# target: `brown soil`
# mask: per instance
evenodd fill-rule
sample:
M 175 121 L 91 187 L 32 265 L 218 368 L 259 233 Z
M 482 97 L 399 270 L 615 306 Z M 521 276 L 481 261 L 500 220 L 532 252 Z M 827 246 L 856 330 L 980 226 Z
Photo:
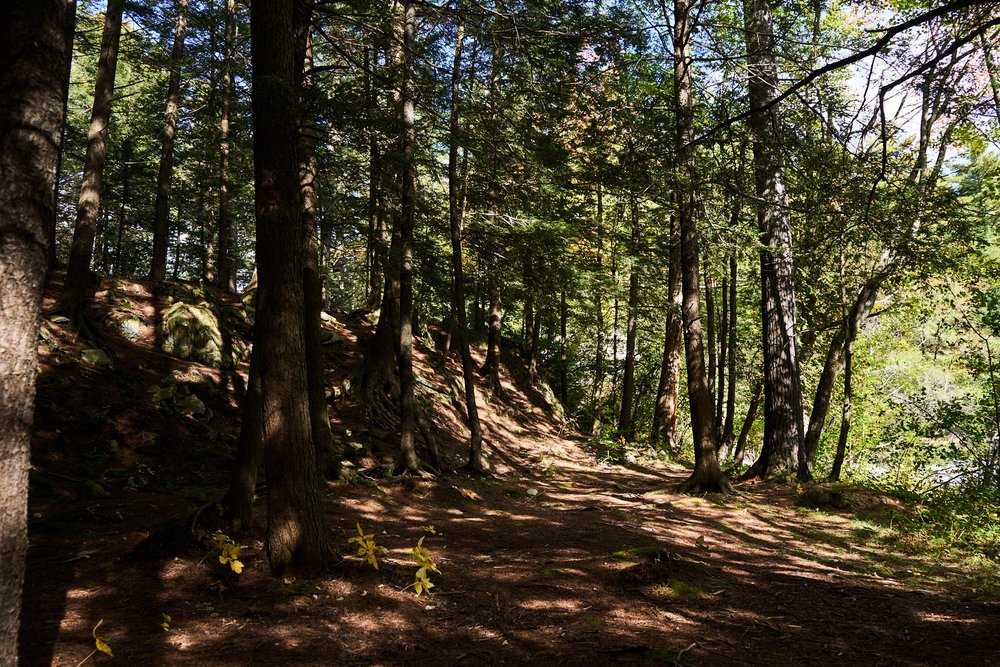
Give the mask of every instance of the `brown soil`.
M 187 522 L 197 508 L 222 495 L 237 429 L 239 381 L 218 371 L 173 359 L 153 349 L 151 325 L 135 343 L 108 334 L 105 344 L 115 355 L 114 369 L 93 367 L 79 360 L 85 343 L 51 322 L 52 340 L 43 345 L 31 501 L 31 542 L 22 629 L 23 665 L 76 665 L 94 650 L 94 625 L 116 656 L 93 655 L 88 662 L 155 665 L 640 664 L 729 665 L 983 665 L 1000 663 L 1000 607 L 988 582 L 976 589 L 976 572 L 879 539 L 879 527 L 858 523 L 849 511 L 827 513 L 795 508 L 796 489 L 783 485 L 742 485 L 737 496 L 698 498 L 672 492 L 686 470 L 649 459 L 619 466 L 599 461 L 586 442 L 552 419 L 543 398 L 505 370 L 505 398 L 488 401 L 482 414 L 494 476 L 483 480 L 452 473 L 435 479 L 383 478 L 379 464 L 391 462 L 392 434 L 367 431 L 363 409 L 342 392 L 372 327 L 359 318 L 341 317 L 344 343 L 327 346 L 332 420 L 338 437 L 361 444 L 354 481 L 330 483 L 324 491 L 330 540 L 345 559 L 320 580 L 276 580 L 268 571 L 258 532 L 234 537 L 242 544 L 243 574 L 230 573 L 213 552 L 191 541 Z M 464 461 L 461 413 L 444 392 L 423 392 L 447 465 L 457 469 Z M 208 406 L 211 414 L 194 415 L 157 406 L 148 390 L 171 374 Z M 414 595 L 411 551 L 421 537 L 440 569 L 432 594 Z M 377 571 L 362 561 L 349 542 L 358 522 L 386 549 Z M 439 354 L 422 347 L 416 372 L 442 388 L 460 376 L 456 358 L 449 359 L 443 375 L 433 369 Z M 138 283 L 129 299 L 152 320 L 154 294 Z M 108 304 L 97 299 L 93 316 L 99 322 Z M 518 368 L 516 356 L 508 350 L 506 368 Z M 888 516 L 899 509 L 880 499 Z M 86 485 L 96 480 L 108 496 Z

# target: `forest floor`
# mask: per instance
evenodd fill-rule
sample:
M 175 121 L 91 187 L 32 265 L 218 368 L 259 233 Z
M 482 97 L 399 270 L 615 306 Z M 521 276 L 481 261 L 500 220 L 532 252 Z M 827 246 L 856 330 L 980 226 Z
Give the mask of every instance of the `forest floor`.
M 366 431 L 364 412 L 345 392 L 334 391 L 330 414 L 338 437 L 360 444 L 352 480 L 328 483 L 323 490 L 328 534 L 342 560 L 317 580 L 277 579 L 269 573 L 258 530 L 239 536 L 243 574 L 235 574 L 189 533 L 191 513 L 224 491 L 238 415 L 236 377 L 157 352 L 148 327 L 136 341 L 107 337 L 113 368 L 80 360 L 88 345 L 49 320 L 43 347 L 33 459 L 30 550 L 21 637 L 23 665 L 76 665 L 95 650 L 94 627 L 114 652 L 114 659 L 97 652 L 87 663 L 225 665 L 569 664 L 788 665 L 1000 665 L 1000 588 L 994 561 L 971 554 L 943 555 L 893 528 L 894 517 L 909 510 L 892 498 L 856 489 L 848 508 L 800 508 L 801 490 L 789 484 L 741 484 L 736 495 L 695 497 L 673 491 L 688 471 L 649 456 L 614 464 L 550 414 L 545 398 L 519 383 L 515 357 L 507 353 L 503 398 L 484 394 L 483 421 L 494 475 L 484 479 L 449 473 L 432 479 L 384 477 L 380 465 L 392 435 Z M 459 413 L 446 388 L 459 376 L 455 358 L 439 370 L 432 346 L 418 353 L 417 371 L 444 391 L 427 390 L 444 456 L 458 468 L 462 437 Z M 372 326 L 345 315 L 327 352 L 330 387 L 344 388 Z M 415 595 L 412 551 L 420 538 L 439 568 L 431 594 Z M 359 525 L 387 550 L 374 570 L 348 541 Z M 126 305 L 152 327 L 157 296 L 136 282 Z M 107 315 L 113 298 L 99 292 L 93 312 L 96 321 Z M 174 388 L 169 406 L 159 390 L 170 377 Z

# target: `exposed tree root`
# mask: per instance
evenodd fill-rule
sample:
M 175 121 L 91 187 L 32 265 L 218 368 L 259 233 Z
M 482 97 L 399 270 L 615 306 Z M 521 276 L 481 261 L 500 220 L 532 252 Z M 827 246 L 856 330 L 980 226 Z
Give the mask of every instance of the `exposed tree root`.
M 703 475 L 696 472 L 691 475 L 688 479 L 678 485 L 677 489 L 679 493 L 698 495 L 710 493 L 717 493 L 730 494 L 736 491 L 726 476 L 720 473 L 719 475 Z

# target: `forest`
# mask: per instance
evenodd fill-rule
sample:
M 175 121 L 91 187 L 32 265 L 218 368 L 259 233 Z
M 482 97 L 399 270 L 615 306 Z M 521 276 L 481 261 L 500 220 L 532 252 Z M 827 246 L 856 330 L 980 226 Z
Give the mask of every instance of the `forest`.
M 1000 663 L 1000 96 L 1000 0 L 37 0 L 12 4 L 0 29 L 0 665 L 211 664 L 394 665 L 398 664 L 955 665 Z

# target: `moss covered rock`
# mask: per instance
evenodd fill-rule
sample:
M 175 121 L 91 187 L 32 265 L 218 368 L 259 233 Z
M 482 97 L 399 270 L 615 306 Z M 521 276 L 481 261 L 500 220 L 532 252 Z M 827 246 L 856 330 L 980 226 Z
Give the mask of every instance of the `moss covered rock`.
M 163 315 L 161 327 L 162 348 L 167 353 L 180 358 L 194 360 L 217 368 L 222 366 L 224 343 L 217 317 L 206 304 L 191 304 L 178 301 L 172 304 Z

